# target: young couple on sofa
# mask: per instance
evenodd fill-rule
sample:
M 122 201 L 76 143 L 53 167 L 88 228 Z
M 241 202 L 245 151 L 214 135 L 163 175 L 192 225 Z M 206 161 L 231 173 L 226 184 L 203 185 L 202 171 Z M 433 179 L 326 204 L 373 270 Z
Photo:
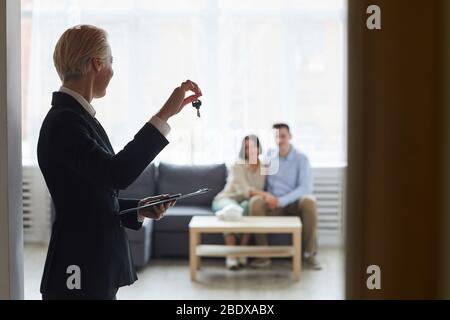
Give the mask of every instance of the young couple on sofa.
M 243 210 L 243 215 L 254 216 L 299 216 L 302 222 L 303 260 L 305 267 L 316 270 L 322 269 L 316 258 L 316 235 L 317 219 L 316 204 L 312 192 L 313 185 L 311 168 L 308 158 L 293 147 L 291 143 L 292 136 L 288 124 L 280 123 L 273 126 L 276 131 L 276 142 L 279 150 L 271 150 L 267 153 L 269 161 L 276 157 L 279 162 L 278 170 L 265 175 L 259 156 L 263 151 L 257 136 L 253 135 L 246 136 L 243 141 L 238 161 L 232 167 L 225 188 L 214 199 L 212 205 L 212 211 L 217 212 L 231 205 L 239 205 Z M 233 234 L 224 234 L 226 245 L 248 245 L 250 238 L 249 234 L 237 235 Z M 247 265 L 247 258 L 226 257 L 226 266 L 232 270 L 236 270 Z M 270 265 L 270 258 L 256 258 L 249 263 L 251 267 L 260 268 Z M 256 245 L 267 245 L 267 236 L 263 234 L 255 234 Z

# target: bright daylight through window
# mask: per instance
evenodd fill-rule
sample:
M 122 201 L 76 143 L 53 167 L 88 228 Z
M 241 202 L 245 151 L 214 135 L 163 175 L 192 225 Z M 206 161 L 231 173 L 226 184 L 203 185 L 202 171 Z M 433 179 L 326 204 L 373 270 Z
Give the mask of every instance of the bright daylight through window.
M 194 108 L 173 119 L 170 144 L 157 159 L 181 164 L 232 163 L 235 159 L 242 137 L 249 133 L 259 134 L 265 149 L 273 144 L 271 125 L 276 121 L 289 122 L 293 132 L 293 144 L 306 153 L 314 166 L 345 166 L 346 162 L 346 71 L 345 1 L 341 0 L 272 0 L 256 1 L 230 0 L 148 1 L 89 0 L 89 6 L 81 6 L 80 1 L 64 0 L 24 0 L 23 5 L 22 29 L 23 37 L 23 149 L 24 161 L 34 163 L 36 159 L 36 146 L 40 125 L 50 107 L 51 92 L 59 90 L 60 82 L 53 65 L 52 55 L 57 39 L 66 28 L 79 24 L 94 24 L 108 30 L 113 51 L 115 75 L 105 98 L 92 101 L 99 119 L 105 127 L 117 152 L 128 142 L 147 119 L 142 117 L 154 113 L 160 108 L 174 86 L 188 77 L 200 82 L 203 91 L 202 120 L 198 119 Z

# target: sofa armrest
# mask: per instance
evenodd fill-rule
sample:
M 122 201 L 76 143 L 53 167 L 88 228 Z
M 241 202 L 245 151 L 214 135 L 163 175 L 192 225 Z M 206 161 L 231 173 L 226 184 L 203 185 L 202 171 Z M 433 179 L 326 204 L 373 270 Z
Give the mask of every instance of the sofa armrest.
M 153 224 L 153 220 L 149 219 L 145 219 L 142 226 L 139 230 L 134 230 L 126 228 L 126 231 L 128 238 L 135 266 L 142 267 L 146 265 L 150 259 L 152 252 L 152 240 Z

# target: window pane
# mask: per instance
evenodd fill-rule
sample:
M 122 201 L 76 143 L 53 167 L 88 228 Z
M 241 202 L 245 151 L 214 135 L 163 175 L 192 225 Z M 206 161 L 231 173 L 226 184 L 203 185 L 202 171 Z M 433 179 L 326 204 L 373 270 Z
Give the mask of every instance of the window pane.
M 274 145 L 271 125 L 276 121 L 289 122 L 294 134 L 293 144 L 306 153 L 315 165 L 346 163 L 345 54 L 345 2 L 338 0 L 283 1 L 273 0 L 256 1 L 206 0 L 175 1 L 161 0 L 154 1 L 138 0 L 131 1 L 107 0 L 23 0 L 22 36 L 23 48 L 23 157 L 35 162 L 37 138 L 42 121 L 50 107 L 51 92 L 59 89 L 60 83 L 52 62 L 54 47 L 59 37 L 67 28 L 80 23 L 93 24 L 108 30 L 113 53 L 115 75 L 110 84 L 106 97 L 92 102 L 98 118 L 104 125 L 117 152 L 127 143 L 147 120 L 159 110 L 176 86 L 186 79 L 196 80 L 201 86 L 204 94 L 200 120 L 196 115 L 196 110 L 189 106 L 169 122 L 172 127 L 169 145 L 157 159 L 180 163 L 206 163 L 231 162 L 236 158 L 242 137 L 249 133 L 258 133 L 265 148 Z
M 275 0 L 219 0 L 218 5 L 220 9 L 231 10 L 269 10 L 280 9 L 284 7 L 284 0 Z

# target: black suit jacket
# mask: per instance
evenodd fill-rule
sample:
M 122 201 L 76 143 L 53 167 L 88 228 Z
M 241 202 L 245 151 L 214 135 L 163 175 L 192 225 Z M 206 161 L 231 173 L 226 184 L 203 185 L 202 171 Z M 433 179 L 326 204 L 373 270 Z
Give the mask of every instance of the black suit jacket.
M 41 285 L 41 293 L 46 296 L 57 297 L 64 299 L 76 298 L 89 299 L 102 298 L 122 286 L 131 284 L 138 279 L 134 268 L 127 237 L 124 227 L 137 229 L 141 227 L 136 215 L 119 216 L 118 211 L 137 206 L 138 200 L 118 199 L 118 190 L 124 189 L 131 184 L 168 143 L 167 139 L 154 127 L 147 122 L 119 154 L 115 154 L 106 133 L 100 124 L 71 96 L 60 92 L 53 93 L 52 106 L 42 125 L 38 143 L 38 161 L 55 206 L 55 218 Z M 67 282 L 72 273 L 67 273 L 69 267 L 74 265 L 80 268 L 81 289 L 68 289 Z

